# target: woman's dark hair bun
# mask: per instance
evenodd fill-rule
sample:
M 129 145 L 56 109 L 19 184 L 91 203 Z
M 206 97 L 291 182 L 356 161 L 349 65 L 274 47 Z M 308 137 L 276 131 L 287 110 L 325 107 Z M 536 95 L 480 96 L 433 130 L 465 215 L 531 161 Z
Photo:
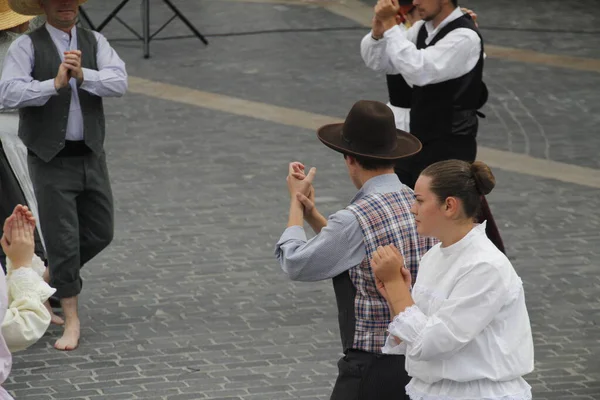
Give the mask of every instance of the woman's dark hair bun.
M 471 166 L 471 171 L 473 175 L 477 189 L 481 195 L 485 195 L 489 194 L 495 186 L 496 182 L 495 178 L 491 170 L 488 165 L 480 161 L 474 161 Z

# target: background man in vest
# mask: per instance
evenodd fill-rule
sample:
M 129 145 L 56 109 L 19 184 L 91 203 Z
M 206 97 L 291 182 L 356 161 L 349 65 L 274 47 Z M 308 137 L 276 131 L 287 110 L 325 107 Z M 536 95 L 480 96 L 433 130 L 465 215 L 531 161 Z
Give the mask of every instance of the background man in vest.
M 391 314 L 384 298 L 378 293 L 370 262 L 373 252 L 380 246 L 393 243 L 400 249 L 414 278 L 421 258 L 433 244 L 433 240 L 419 237 L 410 209 L 414 199 L 414 192 L 400 182 L 393 169 L 395 161 L 418 152 L 422 146 L 414 136 L 396 129 L 392 111 L 383 102 L 359 101 L 353 106 L 344 123 L 322 126 L 318 132 L 318 137 L 325 145 L 344 155 L 345 163 L 352 181 L 359 191 L 348 207 L 325 219 L 314 207 L 314 193 L 312 182 L 316 172 L 314 168 L 304 177 L 304 165 L 292 162 L 287 180 L 291 199 L 288 227 L 276 245 L 276 255 L 283 269 L 293 281 L 317 281 L 333 279 L 339 315 L 339 327 L 345 356 L 338 362 L 339 372 L 331 400 L 395 400 L 405 398 L 405 387 L 409 380 L 405 367 L 404 356 L 389 356 L 381 354 Z M 317 235 L 308 242 L 303 226 L 304 217 Z
M 399 10 L 398 0 L 380 0 L 375 8 L 375 22 L 368 40 L 370 44 L 372 57 L 368 66 L 373 69 L 402 75 L 412 87 L 411 99 L 410 132 L 423 142 L 423 149 L 418 155 L 403 160 L 397 164 L 396 170 L 402 182 L 412 187 L 421 171 L 430 164 L 447 159 L 459 159 L 474 162 L 476 155 L 476 136 L 478 128 L 477 110 L 480 105 L 483 83 L 482 79 L 484 55 L 482 38 L 472 18 L 461 11 L 456 0 L 414 0 L 413 4 L 422 19 L 404 33 L 395 21 Z
M 47 23 L 35 31 L 16 40 L 10 47 L 5 62 L 0 83 L 0 107 L 20 109 L 19 135 L 29 150 L 28 164 L 37 199 L 49 264 L 51 286 L 56 288 L 65 317 L 65 332 L 55 345 L 58 350 L 74 350 L 78 345 L 80 334 L 77 299 L 82 287 L 80 268 L 106 247 L 113 239 L 113 201 L 103 146 L 105 133 L 102 97 L 121 96 L 127 91 L 127 76 L 124 64 L 102 35 L 76 26 L 78 6 L 86 0 L 9 0 L 11 8 L 18 13 L 26 15 L 46 15 Z
M 400 160 L 394 169 L 402 182 L 412 188 L 421 171 L 433 163 L 454 158 L 473 163 L 477 155 L 478 109 L 487 101 L 487 90 L 483 82 L 484 52 L 483 40 L 473 19 L 474 14 L 465 9 L 466 14 L 458 7 L 457 0 L 412 0 L 421 19 L 405 32 L 397 24 L 397 17 L 400 7 L 398 0 L 379 0 L 375 8 L 372 31 L 361 42 L 363 57 L 369 68 L 391 74 L 400 74 L 411 87 L 410 118 L 410 130 L 423 144 L 423 150 L 415 156 Z M 504 245 L 488 205 L 484 197 L 481 220 L 488 220 L 486 233 L 501 251 L 505 252 Z
M 397 73 L 393 74 L 387 73 L 386 78 L 389 100 L 387 104 L 394 113 L 397 128 L 405 131 L 410 132 L 410 114 L 412 94 L 412 89 L 401 75 Z M 416 23 L 421 20 L 419 13 L 413 4 L 413 0 L 398 0 L 399 10 L 396 20 L 401 31 L 405 32 Z M 366 65 L 369 66 L 378 61 L 379 56 L 376 51 L 373 55 L 374 46 L 371 34 L 367 34 L 361 42 L 361 55 Z M 462 7 L 462 11 L 469 14 L 476 23 L 477 15 L 474 11 Z M 380 24 L 375 15 L 372 22 L 374 31 Z

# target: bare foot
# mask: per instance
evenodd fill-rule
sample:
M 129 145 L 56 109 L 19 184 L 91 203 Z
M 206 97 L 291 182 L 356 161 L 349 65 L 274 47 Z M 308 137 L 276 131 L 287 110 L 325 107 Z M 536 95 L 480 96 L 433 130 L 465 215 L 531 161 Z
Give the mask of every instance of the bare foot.
M 51 316 L 51 324 L 60 325 L 64 325 L 65 322 L 64 319 L 54 313 L 50 304 L 48 300 L 44 305 L 48 310 Z
M 78 347 L 79 343 L 80 335 L 80 326 L 79 321 L 67 321 L 63 335 L 55 344 L 55 349 L 65 351 L 70 351 L 74 350 Z

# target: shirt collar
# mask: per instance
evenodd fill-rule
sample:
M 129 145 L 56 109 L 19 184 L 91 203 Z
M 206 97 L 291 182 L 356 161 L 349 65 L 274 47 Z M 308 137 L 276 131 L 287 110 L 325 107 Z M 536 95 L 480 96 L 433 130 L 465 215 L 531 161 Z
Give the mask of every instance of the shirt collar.
M 399 179 L 395 173 L 388 174 L 384 174 L 373 177 L 363 184 L 362 188 L 358 192 L 353 199 L 352 202 L 353 203 L 370 194 L 375 193 L 387 193 L 391 192 L 398 191 L 402 188 L 402 184 Z
M 451 22 L 463 16 L 463 13 L 459 7 L 458 7 L 448 16 L 435 28 L 433 26 L 433 22 L 431 21 L 426 22 L 425 25 L 429 37 L 435 36 L 438 32 Z
M 65 40 L 70 41 L 77 33 L 77 28 L 78 27 L 74 26 L 71 31 L 71 35 L 69 35 L 69 33 L 63 31 L 50 25 L 50 24 L 46 23 L 45 26 L 47 30 L 50 34 L 51 36 L 54 40 L 63 41 Z
M 445 247 L 440 247 L 441 253 L 445 256 L 449 256 L 457 253 L 461 251 L 471 243 L 473 239 L 477 237 L 486 236 L 486 231 L 487 221 L 483 221 L 483 222 L 473 227 L 462 239 L 455 243 L 449 246 Z

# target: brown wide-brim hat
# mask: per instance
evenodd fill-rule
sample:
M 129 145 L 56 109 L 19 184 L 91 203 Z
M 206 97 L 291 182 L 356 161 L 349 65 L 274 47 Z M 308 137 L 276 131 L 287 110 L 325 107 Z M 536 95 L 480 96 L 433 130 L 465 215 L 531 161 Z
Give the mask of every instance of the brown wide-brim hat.
M 19 14 L 35 16 L 44 14 L 44 10 L 41 6 L 40 0 L 8 0 L 11 9 Z M 84 3 L 88 0 L 79 0 L 79 5 Z
M 344 123 L 328 124 L 318 129 L 317 133 L 318 137 L 325 145 L 338 152 L 348 155 L 353 155 L 371 159 L 394 160 L 408 157 L 417 153 L 421 150 L 422 144 L 416 137 L 407 132 L 396 129 L 393 113 L 389 107 L 381 102 L 362 100 L 354 104 Z
M 10 29 L 16 27 L 25 23 L 31 20 L 33 16 L 26 15 L 22 15 L 12 10 L 9 5 L 7 0 L 0 0 L 0 31 Z

